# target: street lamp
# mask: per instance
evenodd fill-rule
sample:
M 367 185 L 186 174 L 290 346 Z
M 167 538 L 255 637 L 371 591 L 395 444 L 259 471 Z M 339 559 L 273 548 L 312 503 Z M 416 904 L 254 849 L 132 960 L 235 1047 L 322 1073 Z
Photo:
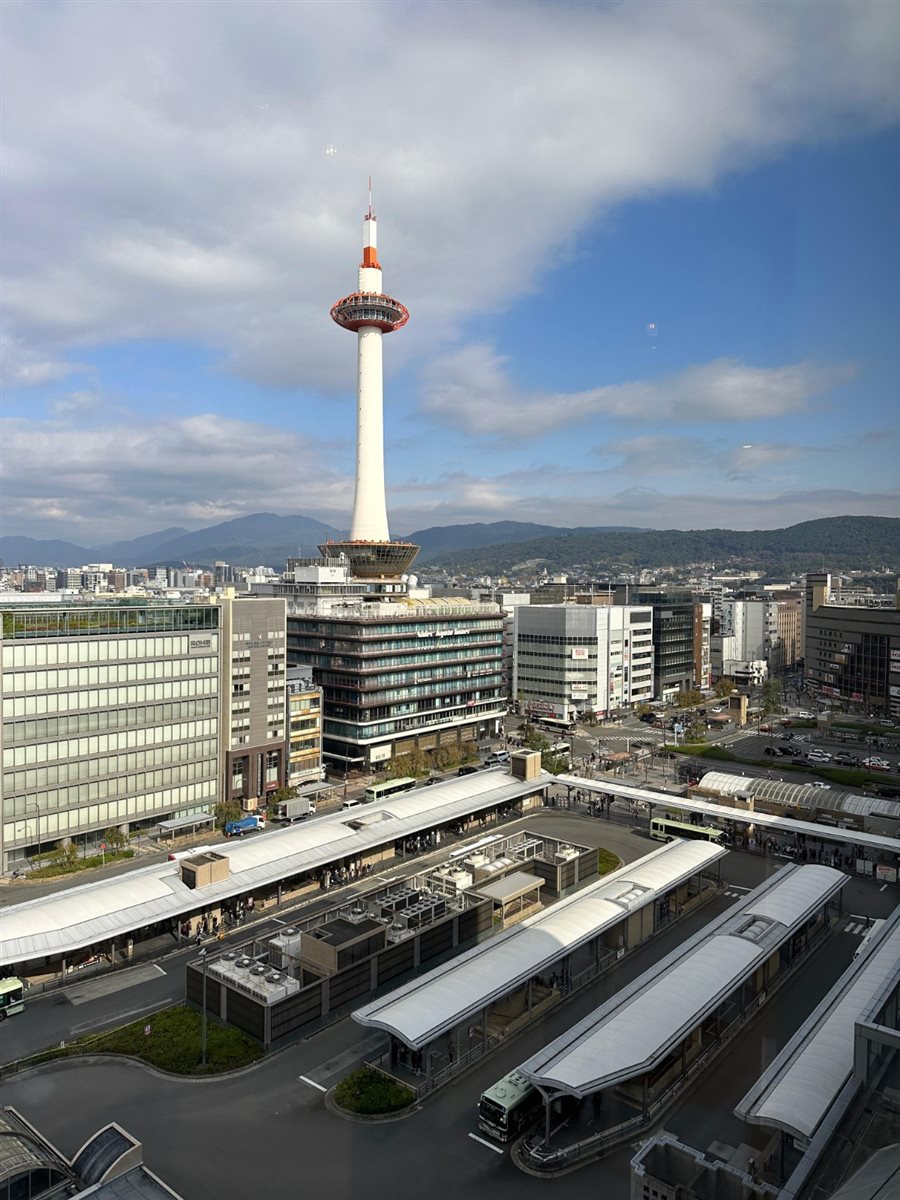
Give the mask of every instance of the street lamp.
M 201 1048 L 201 1067 L 205 1069 L 207 1062 L 207 969 L 208 953 L 205 947 L 200 950 L 203 967 L 202 1000 Z

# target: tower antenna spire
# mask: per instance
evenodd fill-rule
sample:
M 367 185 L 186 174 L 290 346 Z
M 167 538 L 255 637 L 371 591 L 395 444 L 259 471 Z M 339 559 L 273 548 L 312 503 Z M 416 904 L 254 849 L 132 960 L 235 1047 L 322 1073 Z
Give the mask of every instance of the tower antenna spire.
M 369 201 L 368 208 L 368 214 L 370 218 L 374 216 L 372 189 L 372 178 L 370 174 L 368 178 L 368 197 Z

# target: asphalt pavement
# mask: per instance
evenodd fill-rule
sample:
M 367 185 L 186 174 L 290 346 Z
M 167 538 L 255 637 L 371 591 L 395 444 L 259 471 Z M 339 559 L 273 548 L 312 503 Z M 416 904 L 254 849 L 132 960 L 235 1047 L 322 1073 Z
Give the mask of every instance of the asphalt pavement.
M 732 852 L 723 860 L 724 893 L 623 960 L 613 970 L 428 1101 L 407 1119 L 371 1124 L 340 1120 L 325 1109 L 322 1092 L 300 1077 L 324 1078 L 330 1086 L 329 1064 L 347 1063 L 370 1034 L 347 1018 L 237 1076 L 215 1080 L 183 1081 L 167 1078 L 126 1062 L 73 1060 L 43 1067 L 4 1082 L 4 1102 L 18 1108 L 69 1154 L 107 1121 L 116 1120 L 143 1143 L 146 1162 L 188 1200 L 236 1200 L 264 1189 L 269 1195 L 321 1194 L 337 1200 L 361 1193 L 398 1200 L 419 1200 L 424 1193 L 454 1200 L 489 1194 L 499 1200 L 553 1194 L 627 1200 L 630 1148 L 553 1183 L 521 1174 L 505 1153 L 476 1141 L 475 1106 L 482 1090 L 581 1018 L 781 865 L 778 861 Z M 663 1123 L 702 1150 L 714 1139 L 752 1141 L 754 1133 L 737 1123 L 730 1110 L 849 962 L 864 926 L 850 915 L 885 916 L 900 899 L 900 888 L 851 879 L 843 891 L 847 918 L 795 980 L 762 1013 Z M 614 823 L 557 813 L 545 815 L 576 841 L 594 837 L 645 853 L 653 844 Z M 85 1013 L 91 1004 L 118 1003 L 124 1009 L 167 986 L 160 978 L 75 1006 L 62 997 L 53 1001 Z M 166 979 L 175 982 L 181 964 L 166 960 Z

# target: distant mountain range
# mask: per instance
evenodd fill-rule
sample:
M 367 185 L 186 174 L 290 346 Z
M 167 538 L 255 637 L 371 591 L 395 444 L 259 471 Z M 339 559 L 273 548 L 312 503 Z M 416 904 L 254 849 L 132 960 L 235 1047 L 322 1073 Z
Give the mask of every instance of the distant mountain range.
M 863 569 L 900 565 L 900 519 L 879 517 L 834 517 L 801 523 L 784 529 L 755 531 L 707 530 L 654 530 L 628 527 L 564 528 L 513 521 L 432 527 L 412 532 L 408 539 L 422 547 L 417 565 L 428 569 L 494 575 L 508 573 L 520 563 L 556 571 L 582 568 L 595 573 L 703 562 L 736 563 L 764 570 L 811 569 L 824 565 L 832 569 Z M 347 533 L 305 516 L 258 513 L 190 532 L 178 526 L 132 539 L 90 548 L 64 541 L 9 536 L 0 539 L 0 557 L 6 565 L 77 566 L 92 562 L 109 562 L 122 567 L 169 565 L 210 566 L 217 560 L 240 566 L 266 565 L 279 570 L 288 557 L 315 555 L 319 544 L 330 538 L 340 541 Z
M 649 569 L 698 563 L 734 564 L 745 568 L 778 573 L 819 569 L 900 569 L 900 518 L 846 516 L 812 520 L 781 529 L 752 531 L 711 530 L 622 530 L 618 531 L 564 530 L 527 540 L 445 552 L 432 558 L 430 568 L 462 573 L 495 575 L 513 573 L 517 567 L 545 568 L 549 571 L 582 570 L 599 576 L 618 573 L 628 568 Z

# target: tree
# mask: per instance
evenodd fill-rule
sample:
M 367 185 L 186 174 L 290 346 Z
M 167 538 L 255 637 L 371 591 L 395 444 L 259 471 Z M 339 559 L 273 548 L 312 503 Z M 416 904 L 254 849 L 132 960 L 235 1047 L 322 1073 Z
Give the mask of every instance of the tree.
M 784 688 L 782 682 L 776 679 L 767 679 L 762 686 L 762 710 L 764 715 L 782 711 L 784 696 Z
M 266 799 L 267 806 L 276 806 L 297 797 L 298 787 L 282 786 L 268 795 Z
M 714 690 L 717 697 L 722 698 L 726 698 L 730 696 L 735 689 L 735 684 L 733 679 L 723 678 L 716 683 Z
M 678 693 L 675 698 L 676 705 L 681 708 L 689 708 L 700 704 L 703 698 L 701 692 L 695 689 L 688 689 Z
M 119 827 L 111 827 L 104 831 L 103 840 L 106 844 L 106 848 L 111 851 L 117 851 L 123 849 L 127 846 L 128 839 L 126 834 Z
M 233 821 L 240 820 L 243 815 L 242 810 L 238 802 L 234 800 L 227 800 L 217 804 L 215 810 L 215 824 L 217 828 L 224 829 L 226 825 L 229 821 Z

